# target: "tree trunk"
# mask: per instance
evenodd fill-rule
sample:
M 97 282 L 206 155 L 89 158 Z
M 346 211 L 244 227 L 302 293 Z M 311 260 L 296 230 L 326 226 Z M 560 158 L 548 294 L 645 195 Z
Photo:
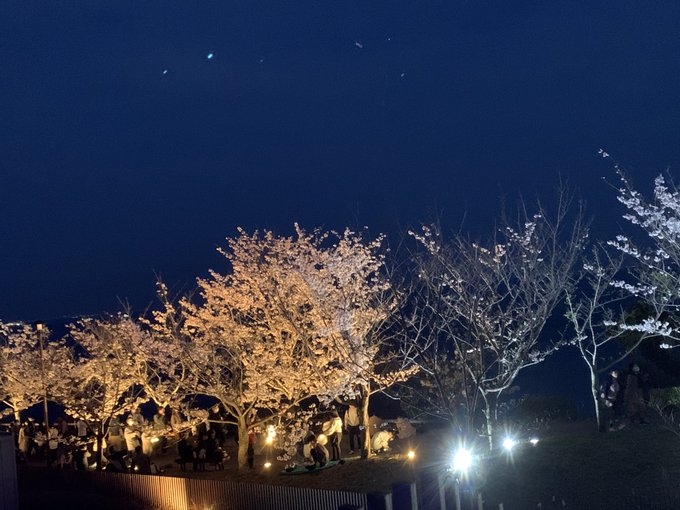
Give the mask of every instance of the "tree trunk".
M 362 393 L 361 406 L 361 420 L 364 427 L 364 443 L 362 449 L 362 458 L 367 457 L 371 454 L 371 436 L 369 424 L 369 411 L 370 391 L 368 387 L 362 385 L 361 389 Z
M 608 425 L 606 417 L 606 411 L 603 407 L 603 403 L 599 396 L 599 387 L 597 375 L 593 367 L 591 369 L 591 393 L 593 398 L 595 414 L 598 431 L 602 433 L 608 432 Z
M 248 426 L 246 422 L 245 417 L 241 418 L 241 416 L 238 420 L 238 435 L 239 439 L 238 448 L 237 460 L 238 470 L 241 470 L 247 466 L 247 461 L 249 441 L 248 432 Z
M 495 393 L 483 394 L 485 405 L 485 416 L 490 450 L 493 450 L 496 443 L 497 425 L 498 395 Z
M 96 470 L 99 471 L 103 470 L 102 462 L 103 434 L 102 425 L 97 426 L 96 443 L 96 452 L 95 456 L 96 462 Z

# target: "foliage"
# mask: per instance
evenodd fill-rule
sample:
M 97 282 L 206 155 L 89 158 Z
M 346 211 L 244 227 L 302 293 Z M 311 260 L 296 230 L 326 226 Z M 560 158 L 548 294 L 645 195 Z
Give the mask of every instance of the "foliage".
M 16 325 L 9 325 L 0 323 L 0 401 L 11 409 L 15 419 L 19 419 L 20 413 L 39 401 L 46 393 L 50 398 L 54 396 L 52 390 L 60 376 L 59 368 L 65 359 L 63 345 L 58 342 L 48 342 L 49 333 L 47 329 L 39 330 L 34 326 L 24 324 Z M 42 364 L 41 363 L 40 345 L 43 341 Z
M 61 381 L 56 387 L 59 402 L 64 405 L 67 413 L 86 422 L 103 436 L 107 432 L 109 420 L 114 417 L 131 411 L 146 400 L 142 395 L 138 367 L 134 355 L 135 347 L 149 340 L 150 334 L 144 331 L 125 313 L 103 319 L 85 319 L 69 326 L 69 337 L 75 345 L 71 349 L 71 356 L 62 368 Z
M 390 311 L 390 303 L 383 299 L 390 285 L 379 273 L 383 258 L 378 253 L 383 238 L 366 244 L 360 236 L 349 230 L 342 233 L 306 232 L 296 225 L 296 236 L 282 237 L 268 231 L 249 235 L 241 229 L 237 238 L 228 239 L 228 248 L 220 250 L 231 266 L 232 272 L 226 276 L 212 271 L 209 279 L 198 279 L 200 303 L 185 299 L 182 303 L 185 315 L 183 331 L 191 339 L 190 356 L 196 372 L 195 391 L 218 399 L 238 426 L 241 438 L 245 438 L 248 429 L 261 427 L 270 420 L 287 416 L 298 411 L 300 402 L 314 395 L 327 402 L 340 395 L 355 397 L 360 387 L 386 387 L 401 377 L 401 371 L 380 372 L 377 367 L 393 366 L 382 358 L 379 326 Z M 239 452 L 239 463 L 245 462 L 244 450 Z

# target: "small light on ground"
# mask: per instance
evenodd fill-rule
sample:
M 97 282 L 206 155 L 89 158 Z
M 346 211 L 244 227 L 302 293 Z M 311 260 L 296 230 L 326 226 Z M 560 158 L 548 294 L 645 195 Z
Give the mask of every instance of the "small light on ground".
M 264 467 L 268 469 L 269 468 L 271 467 L 271 462 L 265 462 L 264 465 Z
M 513 450 L 517 443 L 516 442 L 513 438 L 507 437 L 503 440 L 502 446 L 503 445 L 504 450 L 505 449 L 509 452 Z
M 467 472 L 472 463 L 472 457 L 471 452 L 464 448 L 461 448 L 455 453 L 452 466 L 455 471 L 463 472 L 463 473 Z

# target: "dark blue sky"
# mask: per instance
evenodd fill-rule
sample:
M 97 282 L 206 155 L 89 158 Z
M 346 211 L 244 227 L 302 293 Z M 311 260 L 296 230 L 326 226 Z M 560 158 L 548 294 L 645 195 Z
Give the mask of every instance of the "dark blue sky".
M 486 1 L 267 1 L 5 0 L 0 6 L 0 314 L 3 320 L 48 318 L 118 309 L 119 296 L 141 308 L 153 299 L 154 270 L 175 288 L 188 287 L 210 267 L 223 269 L 214 248 L 239 225 L 289 231 L 294 220 L 307 227 L 361 225 L 396 235 L 404 226 L 441 214 L 446 223 L 457 226 L 466 210 L 469 229 L 488 229 L 503 197 L 545 195 L 562 174 L 582 191 L 603 232 L 622 212 L 600 177 L 613 175 L 609 164 L 597 158 L 597 148 L 606 147 L 643 184 L 670 165 L 672 172 L 680 162 L 680 5 L 678 1 Z

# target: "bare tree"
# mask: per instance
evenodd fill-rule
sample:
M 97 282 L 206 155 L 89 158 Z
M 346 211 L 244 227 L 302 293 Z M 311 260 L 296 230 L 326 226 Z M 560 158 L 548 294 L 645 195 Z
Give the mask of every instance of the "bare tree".
M 402 299 L 389 320 L 399 338 L 403 359 L 419 368 L 419 372 L 405 383 L 399 385 L 402 406 L 416 417 L 426 416 L 447 421 L 458 426 L 467 432 L 471 431 L 479 394 L 477 388 L 470 386 L 467 373 L 460 362 L 455 346 L 450 340 L 454 335 L 455 321 L 451 321 L 449 303 L 441 297 L 447 292 L 440 274 L 439 260 L 415 250 L 410 250 L 404 256 L 407 265 L 392 271 L 392 282 L 399 282 L 398 286 Z M 462 420 L 460 409 L 466 409 L 466 419 Z
M 515 226 L 506 221 L 495 237 L 485 243 L 472 242 L 461 234 L 448 243 L 441 241 L 441 234 L 435 229 L 425 227 L 417 237 L 433 260 L 424 276 L 438 301 L 437 308 L 450 341 L 472 387 L 476 388 L 483 402 L 489 440 L 492 448 L 495 440 L 499 398 L 512 384 L 522 370 L 541 362 L 561 345 L 560 341 L 549 343 L 539 342 L 547 322 L 564 296 L 564 291 L 574 284 L 574 272 L 587 232 L 580 208 L 570 217 L 570 200 L 561 192 L 553 218 L 539 205 L 537 213 L 531 216 L 522 208 Z

